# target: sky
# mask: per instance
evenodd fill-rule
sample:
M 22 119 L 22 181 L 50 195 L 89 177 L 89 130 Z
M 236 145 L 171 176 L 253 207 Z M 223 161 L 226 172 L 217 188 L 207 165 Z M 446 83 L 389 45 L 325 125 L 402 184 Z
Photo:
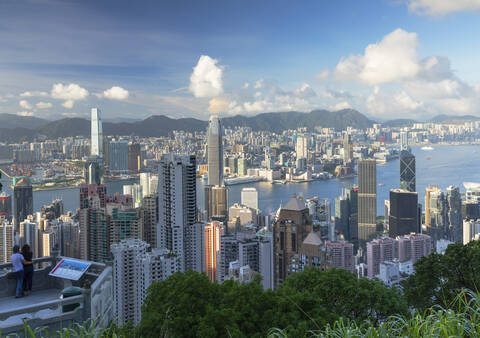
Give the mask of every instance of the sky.
M 355 109 L 377 121 L 400 118 L 427 119 L 438 114 L 463 115 L 480 115 L 480 0 L 445 0 L 293 1 L 281 0 L 247 1 L 53 0 L 0 0 L 0 112 L 51 119 L 70 117 L 88 117 L 91 107 L 100 107 L 106 120 L 142 119 L 152 115 L 206 119 L 212 114 L 226 116 L 238 114 L 253 115 L 265 112 Z

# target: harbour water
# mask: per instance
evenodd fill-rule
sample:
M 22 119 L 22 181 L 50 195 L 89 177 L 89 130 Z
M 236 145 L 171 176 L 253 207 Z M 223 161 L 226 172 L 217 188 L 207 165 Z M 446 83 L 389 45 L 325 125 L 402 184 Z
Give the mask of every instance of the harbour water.
M 417 188 L 419 195 L 419 202 L 424 204 L 425 188 L 430 184 L 437 184 L 443 189 L 450 185 L 460 186 L 461 192 L 465 192 L 462 182 L 480 182 L 480 145 L 450 145 L 446 146 L 434 146 L 433 150 L 423 151 L 420 147 L 411 147 L 416 158 Z M 229 186 L 229 204 L 240 202 L 242 187 L 254 187 L 258 190 L 259 198 L 259 208 L 266 212 L 275 212 L 281 203 L 285 204 L 294 193 L 302 195 L 307 198 L 315 196 L 332 199 L 332 213 L 333 211 L 333 199 L 340 195 L 343 189 L 356 183 L 356 177 L 347 179 L 334 179 L 304 183 L 273 184 L 264 182 Z M 377 166 L 377 183 L 384 186 L 377 186 L 377 215 L 384 215 L 384 200 L 389 199 L 389 190 L 399 187 L 399 159 Z M 66 211 L 74 211 L 79 205 L 79 192 L 78 188 L 66 189 L 34 191 L 34 210 L 38 211 L 43 205 L 48 204 L 54 199 L 59 198 L 63 200 Z M 107 194 L 121 193 L 124 184 L 132 184 L 132 181 L 117 181 L 107 183 Z M 203 209 L 204 201 L 204 196 L 203 192 L 204 182 L 201 178 L 197 182 L 197 199 L 199 207 Z M 12 192 L 4 183 L 4 190 L 8 193 Z

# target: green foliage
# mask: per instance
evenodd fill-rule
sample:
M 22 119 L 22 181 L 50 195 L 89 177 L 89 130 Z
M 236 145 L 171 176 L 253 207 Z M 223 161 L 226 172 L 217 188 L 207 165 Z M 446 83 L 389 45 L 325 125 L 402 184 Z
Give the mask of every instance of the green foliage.
M 290 336 L 301 337 L 311 331 L 323 329 L 326 324 L 333 323 L 341 317 L 360 320 L 367 319 L 376 322 L 396 313 L 407 314 L 406 303 L 396 289 L 389 289 L 379 282 L 365 279 L 358 279 L 352 274 L 343 270 L 335 270 L 321 271 L 317 269 L 309 269 L 304 272 L 292 275 L 277 291 L 264 290 L 259 282 L 240 284 L 233 281 L 227 281 L 223 284 L 211 283 L 205 275 L 190 271 L 184 274 L 178 272 L 166 280 L 155 283 L 151 286 L 142 311 L 142 320 L 136 332 L 143 337 L 171 336 L 180 337 L 215 337 L 219 336 L 242 337 L 265 337 L 272 327 L 280 327 Z
M 458 244 L 453 244 L 449 245 L 444 255 L 434 253 L 427 257 L 424 257 L 415 264 L 415 273 L 402 283 L 406 299 L 411 306 L 422 311 L 436 305 L 441 305 L 449 309 L 453 304 L 460 289 L 468 289 L 477 291 L 480 285 L 480 241 L 472 241 L 466 245 Z
M 315 332 L 310 332 L 310 337 L 332 337 L 330 338 L 351 337 L 359 338 L 366 337 L 370 338 L 387 337 L 410 337 L 414 338 L 433 337 L 480 337 L 480 305 L 479 294 L 464 290 L 457 295 L 454 300 L 456 311 L 438 306 L 432 308 L 422 313 L 417 312 L 415 315 L 406 317 L 397 315 L 391 316 L 379 324 L 375 325 L 368 321 L 361 322 L 342 319 L 338 320 L 332 325 L 328 325 L 322 330 Z M 287 338 L 288 336 L 295 337 L 297 336 L 287 334 L 285 330 L 273 329 L 269 332 L 268 337 L 274 338 L 278 337 Z

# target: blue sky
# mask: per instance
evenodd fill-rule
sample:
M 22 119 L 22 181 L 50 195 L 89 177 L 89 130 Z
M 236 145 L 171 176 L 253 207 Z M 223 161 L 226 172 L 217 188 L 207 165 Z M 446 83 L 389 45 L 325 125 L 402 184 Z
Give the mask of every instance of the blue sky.
M 240 114 L 249 115 L 271 111 L 355 108 L 377 120 L 402 117 L 425 119 L 437 114 L 480 114 L 480 43 L 480 0 L 283 1 L 134 1 L 2 0 L 0 6 L 0 112 L 56 119 L 71 116 L 87 116 L 91 107 L 100 106 L 106 119 L 143 118 L 153 114 L 162 114 L 174 117 L 190 116 L 205 119 L 212 113 L 223 115 Z

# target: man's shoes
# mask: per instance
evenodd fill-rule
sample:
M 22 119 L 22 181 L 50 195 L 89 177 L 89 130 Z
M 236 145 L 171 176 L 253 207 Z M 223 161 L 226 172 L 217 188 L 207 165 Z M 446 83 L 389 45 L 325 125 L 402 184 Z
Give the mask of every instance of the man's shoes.
M 18 296 L 15 296 L 15 298 L 22 298 L 24 296 L 22 295 Z

